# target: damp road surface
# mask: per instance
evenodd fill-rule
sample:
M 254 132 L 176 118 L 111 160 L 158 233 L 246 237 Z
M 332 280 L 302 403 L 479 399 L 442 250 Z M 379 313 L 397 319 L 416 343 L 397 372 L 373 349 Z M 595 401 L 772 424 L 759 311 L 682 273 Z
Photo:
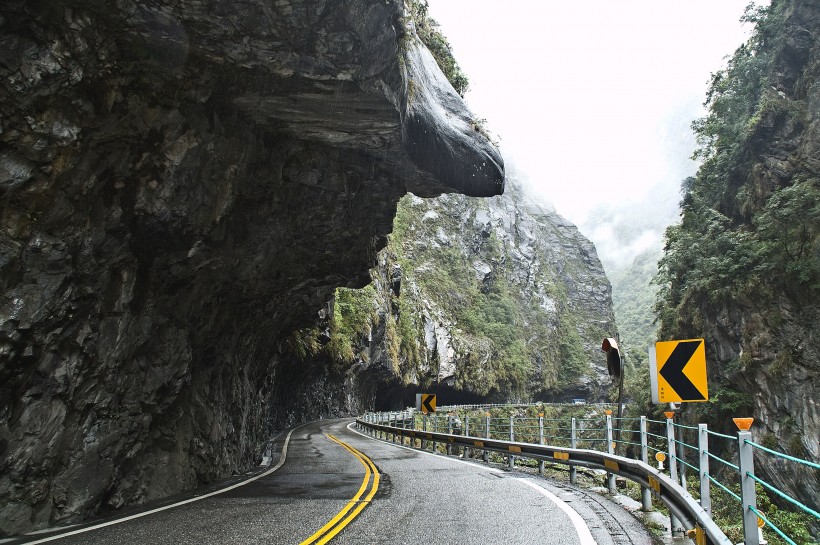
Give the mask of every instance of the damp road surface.
M 8 543 L 54 543 L 62 545 L 157 544 L 193 545 L 214 544 L 414 544 L 652 545 L 652 537 L 631 514 L 596 494 L 549 481 L 533 475 L 465 462 L 457 458 L 420 452 L 358 433 L 349 419 L 320 421 L 297 427 L 277 443 L 278 459 L 268 468 L 255 472 L 252 482 L 236 480 L 223 486 L 117 518 L 14 539 Z

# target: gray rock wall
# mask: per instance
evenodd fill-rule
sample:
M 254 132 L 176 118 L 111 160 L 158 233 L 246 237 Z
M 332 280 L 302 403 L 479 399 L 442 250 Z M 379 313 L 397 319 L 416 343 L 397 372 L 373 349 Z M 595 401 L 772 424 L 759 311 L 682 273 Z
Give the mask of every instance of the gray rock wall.
M 471 116 L 404 23 L 401 2 L 368 0 L 269 3 L 258 1 L 105 2 L 11 1 L 0 6 L 0 401 L 0 534 L 17 533 L 157 498 L 235 473 L 255 464 L 274 424 L 308 417 L 277 383 L 277 370 L 290 363 L 278 359 L 282 336 L 312 318 L 337 285 L 362 286 L 390 228 L 397 201 L 409 189 L 429 196 L 452 190 L 487 196 L 503 191 L 502 160 L 490 143 L 468 126 Z M 414 159 L 421 126 L 426 137 L 444 142 L 436 161 L 418 166 Z M 434 82 L 435 93 L 418 93 L 408 105 L 408 82 L 415 77 Z M 448 109 L 452 122 L 445 127 L 429 124 L 426 108 Z M 463 176 L 449 176 L 454 162 Z

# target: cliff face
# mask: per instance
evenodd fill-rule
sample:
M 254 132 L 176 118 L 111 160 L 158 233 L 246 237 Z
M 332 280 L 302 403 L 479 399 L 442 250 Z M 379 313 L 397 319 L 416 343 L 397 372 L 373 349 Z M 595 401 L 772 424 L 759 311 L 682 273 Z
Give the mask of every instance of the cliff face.
M 430 196 L 454 190 L 481 197 L 503 192 L 502 160 L 489 142 L 471 127 L 472 117 L 405 21 L 401 1 L 365 0 L 269 3 L 257 1 L 106 2 L 93 0 L 79 4 L 59 1 L 9 1 L 0 6 L 0 338 L 0 533 L 14 533 L 162 496 L 231 474 L 254 463 L 269 436 L 272 418 L 286 420 L 275 412 L 290 403 L 276 384 L 282 335 L 313 318 L 336 286 L 362 286 L 390 229 L 397 200 L 407 191 Z
M 711 398 L 717 398 L 714 427 L 727 427 L 730 416 L 755 416 L 755 440 L 795 456 L 820 461 L 820 416 L 816 399 L 820 360 L 811 342 L 818 337 L 820 281 L 820 4 L 816 0 L 776 1 L 758 18 L 755 36 L 731 58 L 727 69 L 715 76 L 710 94 L 710 114 L 695 125 L 703 145 L 704 164 L 686 187 L 681 224 L 669 230 L 661 271 L 660 332 L 661 339 L 703 337 L 707 342 Z M 768 480 L 814 507 L 818 505 L 817 475 L 810 470 L 762 456 L 756 469 Z M 696 410 L 710 412 L 709 404 Z
M 548 208 L 537 204 L 522 190 L 514 174 L 508 173 L 505 195 L 487 200 L 447 194 L 435 199 L 423 199 L 410 195 L 401 200 L 388 246 L 380 253 L 379 266 L 372 271 L 373 284 L 360 291 L 339 290 L 329 314 L 332 318 L 321 355 L 349 361 L 351 377 L 367 391 L 367 382 L 380 381 L 380 392 L 392 391 L 392 396 L 377 399 L 373 393 L 362 398 L 383 408 L 397 409 L 413 403 L 413 395 L 420 388 L 440 393 L 440 404 L 482 399 L 504 402 L 511 400 L 544 400 L 567 401 L 577 397 L 608 401 L 610 381 L 600 349 L 601 338 L 615 334 L 610 287 L 593 245 L 578 232 L 577 228 Z M 344 342 L 350 342 L 351 352 L 344 349 Z

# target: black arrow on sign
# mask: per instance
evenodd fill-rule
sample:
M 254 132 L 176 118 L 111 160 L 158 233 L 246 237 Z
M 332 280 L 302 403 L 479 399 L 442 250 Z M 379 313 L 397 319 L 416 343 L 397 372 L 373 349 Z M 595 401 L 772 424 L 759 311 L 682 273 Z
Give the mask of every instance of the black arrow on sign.
M 679 395 L 682 400 L 688 400 L 692 401 L 705 400 L 705 397 L 683 373 L 684 369 L 702 341 L 684 341 L 678 343 L 668 358 L 660 371 L 660 375 L 664 378 L 672 389 Z
M 431 413 L 435 412 L 435 408 L 430 405 L 430 401 L 431 402 L 435 400 L 435 395 L 429 395 L 423 396 L 422 403 L 422 407 L 427 410 L 423 412 Z

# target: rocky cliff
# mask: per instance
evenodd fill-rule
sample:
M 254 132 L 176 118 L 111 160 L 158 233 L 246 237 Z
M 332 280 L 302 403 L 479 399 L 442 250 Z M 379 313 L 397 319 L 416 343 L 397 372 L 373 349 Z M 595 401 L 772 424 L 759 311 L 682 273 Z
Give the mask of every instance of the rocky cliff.
M 420 387 L 440 394 L 440 403 L 483 400 L 502 402 L 518 400 L 568 401 L 576 397 L 608 401 L 610 381 L 600 347 L 602 337 L 615 335 L 610 286 L 592 244 L 572 225 L 546 206 L 539 205 L 523 190 L 514 172 L 508 171 L 505 195 L 483 200 L 453 194 L 425 200 L 409 194 L 400 202 L 389 244 L 380 254 L 379 266 L 372 270 L 373 284 L 362 290 L 339 289 L 322 328 L 304 331 L 302 336 L 314 336 L 317 342 L 303 342 L 303 346 L 316 348 L 320 357 L 333 359 L 339 368 L 347 366 L 355 383 L 382 382 L 379 400 L 374 392 L 363 397 L 383 409 L 407 407 Z
M 695 178 L 685 181 L 681 223 L 667 231 L 667 246 L 661 269 L 662 283 L 658 305 L 661 339 L 705 337 L 712 404 L 695 407 L 719 429 L 731 426 L 729 416 L 755 416 L 754 432 L 756 441 L 798 457 L 820 462 L 820 416 L 817 399 L 820 359 L 812 343 L 820 334 L 820 152 L 820 3 L 816 0 L 774 1 L 769 8 L 747 14 L 756 24 L 755 34 L 730 60 L 726 69 L 714 75 L 708 101 L 709 114 L 694 125 L 702 147 L 698 153 L 704 160 Z M 819 502 L 817 471 L 777 462 L 775 458 L 762 456 L 757 469 L 770 481 L 816 508 Z
M 279 356 L 285 334 L 311 320 L 337 286 L 362 286 L 390 230 L 397 201 L 407 190 L 426 197 L 454 191 L 481 197 L 503 192 L 503 163 L 491 143 L 474 128 L 473 118 L 417 38 L 399 0 L 319 0 L 315 2 L 90 0 L 86 2 L 10 0 L 0 6 L 0 449 L 0 533 L 15 533 L 144 501 L 228 476 L 255 463 L 275 421 L 300 420 L 298 401 L 277 382 L 290 368 Z

